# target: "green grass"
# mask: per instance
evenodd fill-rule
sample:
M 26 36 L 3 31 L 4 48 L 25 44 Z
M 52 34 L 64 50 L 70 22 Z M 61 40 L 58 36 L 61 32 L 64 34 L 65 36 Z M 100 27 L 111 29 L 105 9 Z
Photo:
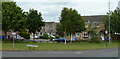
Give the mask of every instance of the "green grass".
M 15 50 L 26 51 L 30 51 L 30 50 L 26 45 L 28 44 L 33 45 L 37 45 L 40 47 L 36 48 L 36 51 L 47 51 L 56 50 L 54 51 L 59 50 L 82 50 L 95 49 L 99 49 L 112 48 L 118 47 L 118 42 L 111 42 L 111 45 L 106 47 L 106 43 L 104 42 L 99 44 L 95 43 L 81 42 L 76 42 L 72 43 L 67 43 L 66 45 L 63 43 L 15 43 L 15 48 L 13 49 L 12 47 L 12 43 L 2 43 L 2 48 L 3 50 Z

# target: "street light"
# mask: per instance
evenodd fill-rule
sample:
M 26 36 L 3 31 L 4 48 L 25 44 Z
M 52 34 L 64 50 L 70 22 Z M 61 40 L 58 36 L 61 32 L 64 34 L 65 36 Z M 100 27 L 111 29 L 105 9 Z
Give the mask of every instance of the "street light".
M 109 46 L 111 41 L 110 39 L 110 37 L 111 39 L 110 34 L 111 36 L 110 31 L 110 0 L 108 1 L 108 5 L 109 15 L 108 13 L 109 17 Z

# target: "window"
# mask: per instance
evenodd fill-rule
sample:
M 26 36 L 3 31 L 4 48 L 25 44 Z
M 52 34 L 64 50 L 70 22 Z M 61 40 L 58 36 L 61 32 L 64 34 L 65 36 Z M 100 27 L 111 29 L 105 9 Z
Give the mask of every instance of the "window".
M 85 33 L 84 32 L 83 37 L 88 37 L 88 35 L 89 34 Z
M 99 27 L 99 24 L 97 23 L 95 23 L 95 27 Z
M 80 37 L 80 33 L 76 33 L 76 37 Z

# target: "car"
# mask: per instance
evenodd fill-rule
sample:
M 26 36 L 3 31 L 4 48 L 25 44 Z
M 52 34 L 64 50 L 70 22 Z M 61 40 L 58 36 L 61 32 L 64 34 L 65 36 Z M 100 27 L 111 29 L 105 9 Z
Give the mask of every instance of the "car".
M 58 39 L 54 39 L 54 41 L 61 42 L 65 42 L 65 39 L 66 41 L 66 42 L 70 42 L 70 40 L 66 40 L 67 39 L 61 38 L 56 38 Z
M 34 35 L 36 36 L 30 35 L 30 39 L 34 39 L 32 38 L 37 39 L 39 39 L 39 36 Z
M 2 35 L 1 37 L 0 35 L 0 39 L 4 39 L 6 37 Z
M 13 35 L 13 38 L 19 40 L 24 40 L 26 38 L 24 38 L 19 35 Z

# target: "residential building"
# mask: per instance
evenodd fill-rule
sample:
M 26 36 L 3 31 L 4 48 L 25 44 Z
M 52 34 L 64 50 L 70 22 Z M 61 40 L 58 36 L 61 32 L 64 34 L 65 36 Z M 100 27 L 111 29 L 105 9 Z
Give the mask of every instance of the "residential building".
M 97 33 L 101 33 L 100 32 L 105 30 L 104 23 L 103 24 L 105 17 L 106 16 L 108 15 L 96 15 L 92 16 L 82 16 L 83 20 L 84 18 L 86 31 L 82 33 L 84 34 L 81 35 L 83 35 L 82 39 L 84 39 L 82 40 L 90 38 L 89 33 L 88 35 L 88 31 L 93 30 L 97 32 Z M 101 34 L 101 38 L 105 37 L 104 36 L 104 34 Z M 103 38 L 102 40 L 104 40 Z
M 46 33 L 51 36 L 55 35 L 57 31 L 56 30 L 57 24 L 59 23 L 53 22 L 45 22 L 45 26 L 43 27 L 42 28 L 40 34 L 41 35 L 45 34 Z
M 104 25 L 103 21 L 104 21 L 106 15 L 96 15 L 94 16 L 82 16 L 85 22 L 85 26 L 87 30 L 90 30 L 96 28 L 97 30 L 95 31 L 100 32 L 100 30 L 104 30 Z
M 98 33 L 104 30 L 105 30 L 103 21 L 104 21 L 105 16 L 108 16 L 106 15 L 96 15 L 92 16 L 82 16 L 82 17 L 85 22 L 85 26 L 86 30 L 81 33 L 76 33 L 73 35 L 71 36 L 73 37 L 69 36 L 66 38 L 70 40 L 71 38 L 74 39 L 72 38 L 77 38 L 77 40 L 88 40 L 90 37 L 88 33 L 88 31 L 93 30 L 94 30 Z M 101 34 L 101 38 L 103 38 L 102 40 L 104 40 L 104 39 L 103 36 L 104 38 L 104 33 L 102 36 Z
M 89 39 L 90 35 L 89 37 L 88 31 L 93 29 L 97 32 L 99 33 L 101 31 L 105 29 L 104 27 L 104 23 L 103 22 L 106 15 L 95 15 L 93 16 L 82 16 L 82 17 L 85 22 L 85 26 L 86 30 L 85 31 L 81 33 L 77 33 L 67 36 L 66 39 L 71 40 L 73 40 L 75 38 L 78 40 L 85 40 Z M 57 23 L 58 24 L 60 23 L 50 22 L 45 22 L 45 26 L 43 27 L 42 28 L 40 33 L 39 31 L 39 35 L 43 35 L 44 33 L 48 33 L 46 34 L 53 36 L 51 35 L 55 35 L 57 31 L 56 30 Z M 103 35 L 102 34 L 102 36 L 103 36 Z

